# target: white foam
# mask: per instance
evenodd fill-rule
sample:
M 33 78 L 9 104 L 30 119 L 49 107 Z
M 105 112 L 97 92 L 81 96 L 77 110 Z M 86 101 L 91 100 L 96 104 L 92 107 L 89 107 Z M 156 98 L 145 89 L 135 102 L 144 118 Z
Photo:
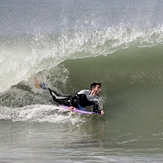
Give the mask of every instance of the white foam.
M 81 117 L 79 114 L 75 114 L 70 112 L 64 111 L 66 110 L 61 109 L 54 105 L 31 105 L 20 108 L 12 108 L 2 107 L 0 111 L 0 120 L 10 120 L 16 122 L 14 121 L 31 122 L 39 122 L 58 123 L 73 123 L 71 124 L 81 123 L 85 122 L 85 118 Z

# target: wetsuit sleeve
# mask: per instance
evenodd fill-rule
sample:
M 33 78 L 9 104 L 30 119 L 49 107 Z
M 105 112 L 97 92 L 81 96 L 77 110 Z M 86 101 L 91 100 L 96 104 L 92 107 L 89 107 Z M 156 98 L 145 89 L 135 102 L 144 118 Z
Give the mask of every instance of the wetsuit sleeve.
M 93 112 L 100 113 L 101 113 L 101 110 L 99 110 L 99 105 L 98 101 L 92 101 L 93 105 Z
M 79 98 L 77 94 L 75 94 L 75 95 L 71 97 L 70 102 L 70 106 L 72 106 L 77 107 L 77 106 L 79 102 Z

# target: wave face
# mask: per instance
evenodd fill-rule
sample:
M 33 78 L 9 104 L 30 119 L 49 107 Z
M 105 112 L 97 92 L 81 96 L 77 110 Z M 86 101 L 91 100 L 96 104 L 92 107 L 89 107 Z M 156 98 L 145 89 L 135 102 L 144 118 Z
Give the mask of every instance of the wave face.
M 82 89 L 89 89 L 90 84 L 95 81 L 100 81 L 102 85 L 101 102 L 106 114 L 104 118 L 105 120 L 106 134 L 121 144 L 115 144 L 119 147 L 123 144 L 132 145 L 136 148 L 137 146 L 154 147 L 159 148 L 162 138 L 162 122 L 163 72 L 163 4 L 161 0 L 147 1 L 149 0 L 140 1 L 129 0 L 109 1 L 78 1 L 66 1 L 62 0 L 52 1 L 37 0 L 30 3 L 30 1 L 23 2 L 18 4 L 16 1 L 11 3 L 8 1 L 0 2 L 0 16 L 1 20 L 0 33 L 0 120 L 21 121 L 28 122 L 70 123 L 77 124 L 89 121 L 87 118 L 63 113 L 52 100 L 48 92 L 36 89 L 34 85 L 33 76 L 36 76 L 50 87 L 65 95 L 73 94 Z M 115 131 L 115 135 L 110 135 L 108 126 Z M 120 138 L 116 137 L 117 132 L 121 133 Z M 19 13 L 23 13 L 21 17 Z

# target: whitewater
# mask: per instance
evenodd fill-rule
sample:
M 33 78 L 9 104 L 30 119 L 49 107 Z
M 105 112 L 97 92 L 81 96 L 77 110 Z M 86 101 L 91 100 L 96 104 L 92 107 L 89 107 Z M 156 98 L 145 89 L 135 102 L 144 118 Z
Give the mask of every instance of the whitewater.
M 51 0 L 47 1 L 43 0 L 13 1 L 8 0 L 0 2 L 0 114 L 0 162 L 38 162 L 42 163 L 59 162 L 132 162 L 136 163 L 141 162 L 163 162 L 162 148 L 163 130 L 162 132 L 163 118 L 162 102 L 163 92 L 163 9 L 163 2 L 159 0 L 150 1 L 146 0 L 142 1 L 127 0 L 107 1 L 97 1 Z M 53 101 L 48 91 L 35 88 L 34 76 L 43 81 L 51 88 L 64 95 L 72 95 L 82 89 L 89 89 L 91 83 L 97 81 L 102 83 L 102 91 L 100 96 L 101 106 L 105 111 L 105 116 L 101 118 L 81 115 L 70 112 L 66 112 L 58 107 L 57 103 Z

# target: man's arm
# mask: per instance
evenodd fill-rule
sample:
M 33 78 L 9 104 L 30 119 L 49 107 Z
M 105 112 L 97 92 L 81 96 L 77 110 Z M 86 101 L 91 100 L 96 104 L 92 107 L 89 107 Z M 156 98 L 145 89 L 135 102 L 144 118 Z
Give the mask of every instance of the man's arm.
M 102 109 L 103 110 L 99 110 L 99 105 L 98 101 L 93 101 L 93 112 L 100 113 L 102 114 L 100 115 L 104 115 L 104 110 Z
M 77 94 L 75 94 L 75 95 L 71 97 L 70 102 L 70 111 L 73 111 L 74 107 L 76 107 L 79 102 L 79 98 Z

